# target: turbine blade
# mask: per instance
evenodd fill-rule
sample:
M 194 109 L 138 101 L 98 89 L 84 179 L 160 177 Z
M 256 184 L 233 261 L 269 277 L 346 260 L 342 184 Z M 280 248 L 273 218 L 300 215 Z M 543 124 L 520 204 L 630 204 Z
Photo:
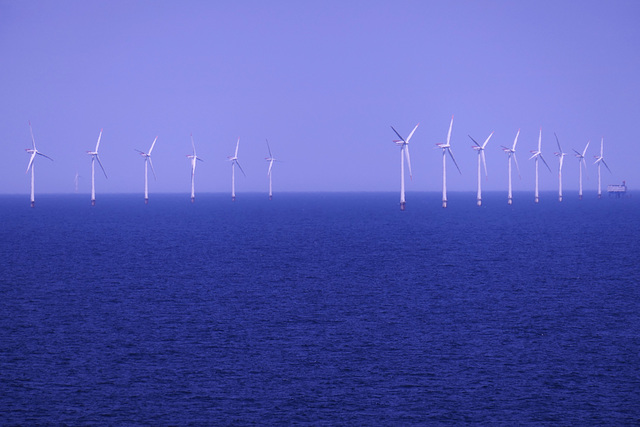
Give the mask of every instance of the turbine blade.
M 108 177 L 104 168 L 98 156 L 97 155 L 95 156 L 105 176 L 105 178 L 109 179 L 108 178 Z
M 492 132 L 485 141 L 483 145 L 482 146 L 483 150 L 485 148 L 490 139 L 494 133 L 495 132 Z
M 191 135 L 191 141 L 193 152 L 193 156 L 197 158 L 196 153 L 195 145 L 194 142 L 192 134 Z
M 515 149 L 519 135 L 520 131 L 520 129 L 519 129 L 514 140 L 513 146 L 512 147 L 512 151 L 515 151 Z
M 515 152 L 512 152 L 517 171 L 520 179 L 521 179 L 521 177 L 518 164 L 517 159 Z
M 450 139 L 452 130 L 453 118 L 454 118 L 453 115 L 452 116 L 449 129 L 448 131 L 447 140 L 447 145 L 450 145 Z
M 541 153 L 539 156 L 549 171 L 551 172 L 551 170 L 549 166 L 543 157 Z
M 101 140 L 101 136 L 103 131 L 103 129 L 101 129 L 98 140 L 97 141 L 96 147 L 95 150 L 96 154 L 98 152 L 99 146 Z
M 36 149 L 35 141 L 34 137 L 31 124 L 29 120 L 29 125 L 31 137 L 32 139 L 32 145 L 34 152 Z
M 148 159 L 149 164 L 151 167 L 152 172 L 154 176 L 154 180 L 157 180 L 156 174 L 151 160 L 151 157 L 146 157 L 147 161 Z
M 588 148 L 588 147 L 590 143 L 590 141 L 588 141 L 583 151 L 582 156 L 584 157 Z
M 559 140 L 556 133 L 554 131 L 554 135 L 556 139 L 557 144 L 560 154 L 562 154 L 563 153 L 560 145 Z
M 406 142 L 402 136 L 395 130 L 395 127 L 394 129 L 392 125 L 391 127 L 392 129 L 400 139 L 401 140 L 404 142 Z
M 485 175 L 488 179 L 488 174 L 486 164 L 486 160 L 484 151 L 481 151 L 482 162 L 483 162 L 485 173 Z
M 44 157 L 49 159 L 49 160 L 53 161 L 53 159 L 40 152 L 36 152 L 34 153 Z
M 270 151 L 270 146 L 268 142 L 268 139 L 265 139 L 268 147 L 269 157 L 272 158 L 273 158 L 271 150 Z
M 602 162 L 610 173 L 612 173 L 610 169 L 604 160 L 603 158 L 602 161 Z
M 237 159 L 238 154 L 239 142 L 239 138 L 238 138 L 236 147 L 235 152 L 235 156 Z
M 268 173 L 268 175 L 271 175 L 272 168 L 273 164 L 273 160 L 271 160 L 269 164 Z
M 403 148 L 405 151 L 408 167 L 410 175 L 410 179 L 412 180 L 412 173 L 410 159 L 409 150 L 408 145 L 405 145 Z
M 601 142 L 600 157 L 603 157 L 603 139 L 602 137 Z
M 139 153 L 144 155 L 145 153 L 143 151 L 136 149 L 133 150 Z
M 581 153 L 574 149 L 572 149 L 576 154 L 577 156 L 581 158 L 582 157 L 584 156 L 581 154 Z
M 450 148 L 448 146 L 447 151 L 452 159 L 454 163 L 460 174 L 461 174 L 461 171 L 454 157 Z
M 35 150 L 30 157 L 30 159 L 26 170 L 25 173 L 29 173 L 28 172 L 32 165 L 33 164 L 36 153 Z
M 406 143 L 409 143 L 409 141 L 419 125 L 419 122 L 414 128 L 409 135 L 406 140 Z
M 541 152 L 541 127 L 540 129 L 539 135 L 538 148 L 538 152 Z
M 471 140 L 477 145 L 475 146 L 481 147 L 481 145 L 473 138 L 469 135 L 468 135 Z
M 246 178 L 246 175 L 244 171 L 237 160 L 235 162 L 238 166 L 241 171 Z
M 150 156 L 151 154 L 153 149 L 158 138 L 158 136 L 156 136 L 154 140 L 148 153 Z

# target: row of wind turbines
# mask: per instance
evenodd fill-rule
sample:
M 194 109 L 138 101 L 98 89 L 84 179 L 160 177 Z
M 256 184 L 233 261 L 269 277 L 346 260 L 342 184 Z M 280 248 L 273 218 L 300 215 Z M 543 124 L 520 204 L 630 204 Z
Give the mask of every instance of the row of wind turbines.
M 28 153 L 31 154 L 27 168 L 25 173 L 31 172 L 31 192 L 30 197 L 31 207 L 35 207 L 35 159 L 37 155 L 41 156 L 53 161 L 52 158 L 37 150 L 32 128 L 29 120 L 29 125 L 32 142 L 32 147 L 24 150 Z M 87 151 L 87 154 L 91 156 L 91 205 L 95 206 L 95 165 L 96 161 L 102 170 L 106 179 L 108 179 L 107 173 L 99 157 L 99 150 L 103 129 L 101 129 L 98 138 L 94 151 Z M 159 136 L 156 136 L 147 152 L 135 149 L 144 159 L 144 198 L 145 204 L 148 204 L 149 195 L 148 190 L 148 169 L 150 167 L 155 180 L 156 176 L 151 158 L 152 152 Z M 197 155 L 192 133 L 191 136 L 192 154 L 187 155 L 191 163 L 191 202 L 195 202 L 195 174 L 197 161 L 204 161 Z M 237 165 L 243 175 L 247 176 L 238 161 L 238 152 L 240 139 L 238 138 L 236 145 L 234 156 L 228 156 L 228 160 L 231 162 L 232 176 L 232 200 L 235 201 L 235 166 Z M 265 158 L 269 163 L 267 175 L 269 179 L 269 199 L 272 200 L 272 171 L 274 162 L 278 161 L 272 154 L 268 140 L 267 145 L 269 157 Z
M 419 125 L 418 123 L 405 140 L 395 128 L 390 126 L 399 139 L 392 141 L 400 147 L 401 157 L 400 209 L 405 210 L 406 203 L 405 196 L 405 174 L 404 170 L 405 158 L 409 171 L 410 179 L 412 176 L 409 149 L 409 142 Z M 447 136 L 446 143 L 435 144 L 442 150 L 442 168 L 443 172 L 442 187 L 442 207 L 447 208 L 446 166 L 447 154 L 451 158 L 459 173 L 462 173 L 451 150 L 451 137 L 453 122 L 452 116 Z M 485 174 L 488 178 L 485 155 L 485 149 L 494 132 L 492 132 L 481 145 L 472 137 L 468 135 L 473 142 L 472 148 L 478 152 L 477 181 L 477 205 L 482 206 L 482 190 L 481 186 L 482 178 L 481 170 L 483 165 Z M 500 146 L 507 155 L 508 161 L 508 189 L 507 202 L 510 206 L 513 202 L 512 187 L 512 157 L 520 177 L 520 173 L 516 155 L 516 147 L 520 131 L 518 129 L 512 147 Z M 551 173 L 551 169 L 542 155 L 541 147 L 542 141 L 542 129 L 540 129 L 537 150 L 531 150 L 532 155 L 528 160 L 535 160 L 535 203 L 539 202 L 539 161 L 540 159 Z M 579 200 L 583 198 L 582 173 L 583 166 L 586 172 L 586 164 L 585 155 L 590 143 L 588 141 L 582 152 L 573 149 L 579 162 Z M 559 181 L 559 201 L 563 201 L 562 182 L 562 169 L 565 157 L 568 153 L 563 152 L 557 136 L 554 132 L 554 134 L 559 151 L 554 153 L 559 159 L 558 177 Z M 595 156 L 598 173 L 598 185 L 597 196 L 601 199 L 601 164 L 611 171 L 604 159 L 603 152 L 603 137 L 600 146 L 600 154 Z

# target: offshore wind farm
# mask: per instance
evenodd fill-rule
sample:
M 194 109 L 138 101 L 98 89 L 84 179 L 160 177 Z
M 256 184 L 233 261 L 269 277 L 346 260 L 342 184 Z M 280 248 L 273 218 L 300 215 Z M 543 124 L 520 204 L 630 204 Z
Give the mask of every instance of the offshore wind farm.
M 640 374 L 637 368 L 640 293 L 636 243 L 640 240 L 639 155 L 634 124 L 640 112 L 639 2 L 505 2 L 501 1 L 293 2 L 8 1 L 0 0 L 0 47 L 3 53 L 0 135 L 0 368 L 0 425 L 634 425 L 640 417 Z

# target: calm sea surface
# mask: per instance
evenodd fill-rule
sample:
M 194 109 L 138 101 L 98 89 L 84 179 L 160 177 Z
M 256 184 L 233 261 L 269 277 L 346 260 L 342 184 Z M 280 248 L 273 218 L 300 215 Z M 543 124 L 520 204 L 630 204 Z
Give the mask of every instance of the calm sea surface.
M 314 424 L 383 425 L 480 423 L 484 424 L 611 425 L 640 424 L 640 197 L 620 199 L 587 197 L 581 202 L 572 194 L 559 204 L 554 193 L 544 193 L 536 206 L 530 193 L 515 193 L 513 206 L 507 206 L 505 193 L 488 193 L 479 209 L 473 193 L 452 193 L 447 210 L 441 208 L 437 193 L 408 193 L 406 212 L 400 212 L 396 193 L 317 194 L 276 194 L 271 202 L 262 194 L 240 194 L 234 204 L 228 195 L 203 194 L 191 205 L 187 195 L 152 195 L 146 207 L 140 195 L 98 195 L 97 206 L 90 208 L 88 195 L 38 196 L 35 209 L 29 208 L 28 196 L 0 196 L 0 424 Z

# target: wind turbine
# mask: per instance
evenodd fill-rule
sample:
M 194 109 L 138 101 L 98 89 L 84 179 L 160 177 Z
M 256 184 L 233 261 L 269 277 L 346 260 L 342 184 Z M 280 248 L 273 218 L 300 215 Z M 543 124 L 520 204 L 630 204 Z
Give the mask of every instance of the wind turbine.
M 590 143 L 590 141 L 588 141 L 582 153 L 581 153 L 574 149 L 573 150 L 576 154 L 574 155 L 578 158 L 579 162 L 579 200 L 582 200 L 583 196 L 582 177 L 582 169 L 583 165 L 586 173 L 586 166 L 585 155 L 587 150 Z
M 228 156 L 229 161 L 233 162 L 232 163 L 232 201 L 235 201 L 235 165 L 237 164 L 239 168 L 245 177 L 246 177 L 246 175 L 243 170 L 238 161 L 238 159 L 239 137 L 237 141 L 237 142 L 234 156 Z
M 34 173 L 35 165 L 34 161 L 37 154 L 53 161 L 53 159 L 40 152 L 36 148 L 35 141 L 30 121 L 29 120 L 29 125 L 32 142 L 32 148 L 24 149 L 27 153 L 31 154 L 29 162 L 25 173 L 28 173 L 31 168 L 31 193 L 30 195 L 31 207 L 35 207 L 34 188 Z
M 539 203 L 539 191 L 538 168 L 538 159 L 541 159 L 551 173 L 550 168 L 544 159 L 541 152 L 541 127 L 540 129 L 538 145 L 538 149 L 529 151 L 533 154 L 528 160 L 535 159 L 535 200 L 534 198 L 535 203 Z
M 94 151 L 87 151 L 87 154 L 91 155 L 91 205 L 94 206 L 95 204 L 95 161 L 97 160 L 106 178 L 108 179 L 107 175 L 99 158 L 98 151 L 99 146 L 101 139 L 101 137 L 103 130 L 101 129 L 97 143 Z
M 409 151 L 408 147 L 409 141 L 419 125 L 419 122 L 414 128 L 406 139 L 406 140 L 391 126 L 392 129 L 400 139 L 392 141 L 397 145 L 400 146 L 401 152 L 401 181 L 400 204 L 400 209 L 404 212 L 406 203 L 405 198 L 404 164 L 405 154 L 406 154 L 407 163 L 410 175 L 410 179 L 412 179 L 412 175 L 411 168 Z
M 558 149 L 559 151 L 554 153 L 559 159 L 559 172 L 558 176 L 559 178 L 559 201 L 561 202 L 563 198 L 562 189 L 562 173 L 563 159 L 566 154 L 568 153 L 564 153 L 561 148 L 557 135 L 554 133 L 555 138 L 556 138 Z
M 461 175 L 461 172 L 453 155 L 451 149 L 450 140 L 452 129 L 453 119 L 453 115 L 452 115 L 446 143 L 435 144 L 442 149 L 443 159 L 443 186 L 442 205 L 443 209 L 447 207 L 447 199 L 446 176 L 446 157 L 447 151 Z
M 274 162 L 277 161 L 273 156 L 269 145 L 268 140 L 266 140 L 268 148 L 269 153 L 269 157 L 264 159 L 269 162 L 268 174 L 269 178 L 269 200 L 272 200 L 272 167 Z
M 156 176 L 151 159 L 151 154 L 158 137 L 157 135 L 150 148 L 148 153 L 143 152 L 139 150 L 135 149 L 145 160 L 145 188 L 144 190 L 145 204 L 148 204 L 148 165 L 150 165 L 155 180 Z
M 478 177 L 477 200 L 477 206 L 481 206 L 481 161 L 484 166 L 485 176 L 488 177 L 485 155 L 484 151 L 487 144 L 492 136 L 494 132 L 492 132 L 485 141 L 482 146 L 469 135 L 468 135 L 475 145 L 471 147 L 478 152 Z
M 503 146 L 501 147 L 506 154 L 507 152 L 508 158 L 508 204 L 511 205 L 512 203 L 512 177 L 511 158 L 513 157 L 519 177 L 520 175 L 519 169 L 515 152 L 517 142 L 520 131 L 519 129 L 514 140 L 513 146 L 510 148 Z
M 193 154 L 187 156 L 191 161 L 191 202 L 193 203 L 195 199 L 195 189 L 194 185 L 195 177 L 195 173 L 197 161 L 204 161 L 197 156 L 192 134 L 191 135 L 191 142 L 193 150 Z
M 593 157 L 597 159 L 596 160 L 594 164 L 598 164 L 598 198 L 601 198 L 601 164 L 604 164 L 607 169 L 611 173 L 610 169 L 604 160 L 603 155 L 603 137 L 601 140 L 601 145 L 600 154 L 599 156 L 595 156 Z

